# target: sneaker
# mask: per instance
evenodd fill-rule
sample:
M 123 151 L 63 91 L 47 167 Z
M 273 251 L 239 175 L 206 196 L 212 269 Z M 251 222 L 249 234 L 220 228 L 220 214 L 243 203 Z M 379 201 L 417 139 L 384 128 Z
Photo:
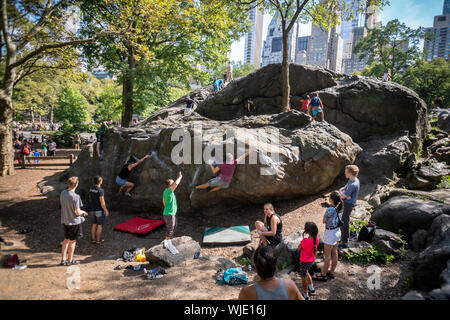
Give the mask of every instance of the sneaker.
M 348 244 L 344 243 L 342 243 L 338 245 L 338 249 L 342 249 L 349 248 Z
M 67 266 L 77 265 L 81 263 L 79 262 L 81 261 L 75 260 L 72 261 L 67 263 Z
M 166 246 L 169 251 L 173 254 L 174 254 L 174 255 L 179 253 L 179 252 L 176 248 L 172 243 L 170 240 L 168 240 Z
M 104 242 L 103 238 L 102 240 L 94 242 L 98 245 L 102 245 Z
M 334 274 L 329 272 L 326 274 L 328 278 L 333 279 L 335 278 Z
M 309 295 L 302 292 L 302 294 L 305 300 L 309 300 Z
M 123 194 L 127 196 L 130 197 L 131 197 L 131 194 L 127 192 Z
M 312 288 L 308 287 L 308 290 L 309 294 L 313 296 L 314 294 L 315 296 L 315 288 Z
M 65 266 L 69 263 L 66 261 L 61 261 L 59 265 L 60 266 Z

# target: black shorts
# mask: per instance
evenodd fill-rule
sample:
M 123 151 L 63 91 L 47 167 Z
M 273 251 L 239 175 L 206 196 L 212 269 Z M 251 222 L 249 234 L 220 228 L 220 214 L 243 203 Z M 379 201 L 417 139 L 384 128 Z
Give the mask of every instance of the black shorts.
M 81 237 L 81 225 L 79 224 L 77 225 L 63 225 L 64 229 L 64 239 L 75 240 Z
M 92 224 L 100 225 L 104 225 L 106 221 L 106 216 L 105 212 L 102 211 L 104 210 L 99 210 L 101 211 L 91 211 L 90 214 L 92 217 Z
M 98 134 L 96 134 L 97 141 L 98 143 L 102 143 L 103 141 L 103 133 L 102 135 Z
M 282 241 L 282 237 L 280 236 L 266 236 L 267 241 L 268 241 L 271 246 L 273 245 L 277 245 Z

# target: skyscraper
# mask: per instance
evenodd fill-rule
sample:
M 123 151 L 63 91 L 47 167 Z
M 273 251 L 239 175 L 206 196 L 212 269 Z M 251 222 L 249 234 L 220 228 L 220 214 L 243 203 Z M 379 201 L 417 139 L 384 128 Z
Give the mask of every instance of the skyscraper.
M 428 34 L 432 35 L 433 39 L 424 41 L 424 52 L 426 52 L 426 60 L 429 61 L 437 57 L 445 59 L 447 61 L 449 61 L 450 55 L 450 13 L 440 15 L 434 17 L 434 22 L 433 27 L 425 29 Z M 449 1 L 444 1 L 444 13 L 446 8 L 445 6 L 447 3 L 447 10 Z
M 258 69 L 261 65 L 262 44 L 263 22 L 263 17 L 264 13 L 260 9 L 255 6 L 249 13 L 249 17 L 252 22 L 252 26 L 250 31 L 246 34 L 245 39 L 245 46 L 244 61 L 255 66 Z
M 263 46 L 262 67 L 270 64 L 282 62 L 282 49 L 283 45 L 281 21 L 276 13 L 269 24 L 267 36 Z M 288 36 L 288 60 L 291 64 L 295 61 L 295 57 L 297 45 L 298 26 L 296 23 L 291 30 Z
M 444 0 L 443 11 L 443 15 L 450 14 L 450 0 Z
M 324 30 L 312 24 L 311 37 L 309 40 L 307 54 L 307 64 L 321 66 L 336 72 L 342 72 L 342 64 L 343 42 L 340 33 L 340 27 L 339 25 L 329 30 Z

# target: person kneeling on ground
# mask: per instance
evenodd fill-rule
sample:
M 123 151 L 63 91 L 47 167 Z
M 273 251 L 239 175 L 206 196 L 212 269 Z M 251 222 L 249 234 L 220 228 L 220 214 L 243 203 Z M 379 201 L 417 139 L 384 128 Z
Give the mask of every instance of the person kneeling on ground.
M 255 226 L 260 237 L 260 246 L 261 244 L 265 247 L 269 245 L 273 246 L 279 244 L 282 240 L 282 223 L 281 219 L 279 215 L 275 213 L 273 205 L 270 203 L 264 204 L 264 212 L 265 216 L 264 218 L 264 222 L 258 221 L 255 222 Z M 267 228 L 265 227 L 267 224 Z
M 230 184 L 236 167 L 239 162 L 244 159 L 249 155 L 250 151 L 247 151 L 246 153 L 237 159 L 233 160 L 233 156 L 230 152 L 226 155 L 227 159 L 227 163 L 219 164 L 215 168 L 211 163 L 210 165 L 211 171 L 212 169 L 213 174 L 217 174 L 220 170 L 220 175 L 208 181 L 208 182 L 201 185 L 196 186 L 196 189 L 206 189 L 210 187 L 213 188 L 209 192 L 217 191 L 223 188 L 228 188 Z
M 127 196 L 131 196 L 130 191 L 134 188 L 135 184 L 126 180 L 130 174 L 133 169 L 146 159 L 150 157 L 151 156 L 147 155 L 146 156 L 139 160 L 137 160 L 135 156 L 130 156 L 129 160 L 125 163 L 116 179 L 116 183 L 120 186 L 119 193 L 120 194 L 122 193 L 124 189 L 126 189 L 124 194 Z
M 104 198 L 104 191 L 101 187 L 103 180 L 99 175 L 94 178 L 94 186 L 89 190 L 90 204 L 91 214 L 92 218 L 91 239 L 91 244 L 101 244 L 105 241 L 101 239 L 102 228 L 106 221 L 106 217 L 109 215 Z
M 305 300 L 298 289 L 296 284 L 290 279 L 276 277 L 275 275 L 277 263 L 277 257 L 272 248 L 270 247 L 259 247 L 254 254 L 254 265 L 259 278 L 254 284 L 241 289 L 238 299 L 241 300 Z
M 341 237 L 341 231 L 339 227 L 340 218 L 339 215 L 342 209 L 342 201 L 338 192 L 333 192 L 329 197 L 328 201 L 331 206 L 327 208 L 323 218 L 323 222 L 326 228 L 324 235 L 324 264 L 320 275 L 314 277 L 313 280 L 320 281 L 327 281 L 327 278 L 334 279 L 334 274 L 338 260 L 338 243 Z M 329 269 L 330 265 L 331 261 L 331 269 Z

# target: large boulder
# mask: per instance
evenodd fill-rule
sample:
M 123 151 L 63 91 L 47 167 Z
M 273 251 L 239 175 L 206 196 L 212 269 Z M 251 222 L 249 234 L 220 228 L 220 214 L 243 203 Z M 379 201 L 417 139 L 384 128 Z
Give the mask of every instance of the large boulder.
M 279 114 L 239 119 L 227 122 L 212 121 L 195 115 L 188 119 L 179 119 L 175 113 L 164 120 L 148 121 L 138 127 L 111 130 L 105 137 L 103 161 L 83 154 L 70 170 L 72 174 L 80 177 L 80 193 L 87 193 L 93 176 L 100 175 L 104 178 L 103 186 L 110 203 L 124 210 L 147 211 L 154 207 L 162 210 L 161 198 L 167 178 L 175 178 L 180 170 L 183 174 L 183 179 L 176 191 L 178 207 L 181 212 L 189 212 L 202 210 L 206 214 L 216 214 L 244 204 L 263 203 L 269 200 L 294 198 L 303 195 L 312 195 L 330 186 L 338 175 L 342 173 L 346 165 L 353 163 L 361 149 L 350 137 L 328 123 L 310 123 L 308 115 L 296 111 Z M 195 186 L 206 182 L 214 176 L 207 161 L 223 162 L 223 158 L 218 152 L 231 152 L 238 156 L 248 149 L 249 144 L 256 149 L 243 163 L 238 165 L 229 188 L 212 193 L 205 190 L 196 190 Z M 130 198 L 116 196 L 119 187 L 115 183 L 116 176 L 127 159 L 131 154 L 142 157 L 148 153 L 151 157 L 134 169 L 129 179 L 137 184 Z
M 385 135 L 407 130 L 411 139 L 416 143 L 417 151 L 426 134 L 428 123 L 426 112 L 426 104 L 414 91 L 393 82 L 386 82 L 373 78 L 354 76 L 347 76 L 314 66 L 290 64 L 290 82 L 292 101 L 294 107 L 298 106 L 302 96 L 318 92 L 325 106 L 325 119 L 359 142 L 373 135 Z M 214 97 L 199 105 L 198 112 L 205 117 L 220 120 L 230 120 L 244 115 L 244 103 L 249 98 L 253 98 L 257 114 L 279 113 L 282 93 L 281 64 L 271 64 L 245 77 L 232 82 L 227 87 Z
M 442 214 L 450 215 L 450 205 L 434 201 L 430 201 L 404 196 L 398 196 L 390 199 L 377 208 L 372 215 L 372 220 L 376 223 L 378 227 L 393 232 L 399 232 L 400 229 L 403 234 L 409 238 L 417 229 L 428 229 L 435 218 Z
M 450 241 L 446 241 L 430 246 L 420 253 L 417 259 L 413 275 L 413 287 L 423 290 L 432 290 L 437 288 L 442 284 L 439 275 L 447 268 L 447 262 L 450 258 Z
M 201 250 L 199 243 L 195 241 L 189 236 L 183 236 L 181 237 L 173 238 L 172 241 L 173 244 L 179 252 L 178 254 L 172 254 L 168 249 L 164 248 L 162 244 L 157 245 L 149 249 L 145 252 L 147 261 L 152 262 L 161 263 L 167 265 L 171 267 L 178 265 L 186 261 L 194 258 L 195 253 Z
M 385 253 L 393 256 L 397 259 L 401 258 L 402 254 L 403 241 L 398 235 L 392 232 L 385 230 L 381 229 L 377 229 L 372 243 L 378 250 L 381 253 Z
M 450 215 L 440 215 L 434 219 L 427 233 L 427 246 L 438 244 L 442 242 L 450 242 Z
M 445 176 L 450 175 L 450 167 L 446 163 L 440 162 L 431 161 L 427 161 L 422 163 L 416 168 L 409 172 L 407 176 L 406 181 L 408 188 L 411 189 L 432 188 L 434 184 L 436 184 Z

